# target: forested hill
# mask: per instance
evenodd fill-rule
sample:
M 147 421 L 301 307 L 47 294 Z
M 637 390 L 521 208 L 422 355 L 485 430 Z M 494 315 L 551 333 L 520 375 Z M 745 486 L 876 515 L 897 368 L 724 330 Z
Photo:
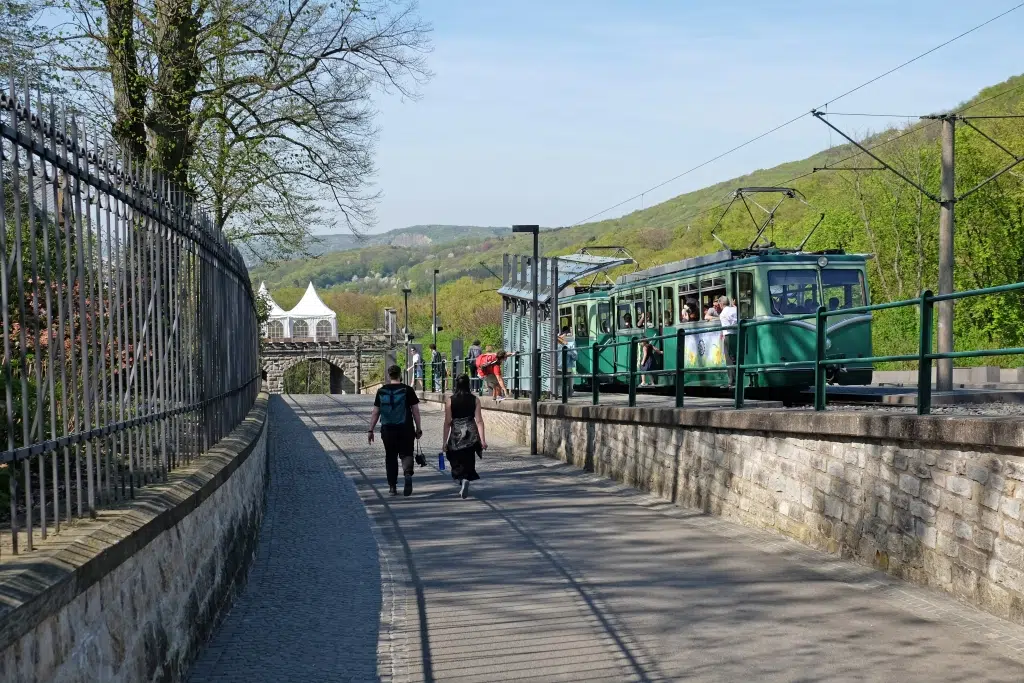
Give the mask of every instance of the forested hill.
M 618 218 L 542 233 L 542 250 L 549 255 L 569 253 L 584 246 L 614 243 L 626 246 L 644 267 L 721 248 L 710 234 L 720 219 L 716 234 L 731 246 L 747 246 L 755 233 L 750 218 L 740 205 L 721 218 L 730 194 L 736 187 L 788 185 L 801 191 L 813 208 L 797 202 L 787 202 L 767 236 L 781 246 L 797 246 L 822 211 L 827 216 L 809 243 L 807 249 L 838 247 L 876 255 L 869 265 L 873 301 L 911 298 L 925 288 L 936 288 L 938 206 L 890 172 L 812 171 L 815 167 L 871 166 L 875 164 L 849 144 L 711 186 Z M 430 287 L 432 269 L 440 268 L 443 282 L 466 276 L 496 284 L 480 262 L 498 271 L 502 252 L 526 252 L 529 238 L 500 233 L 494 236 L 467 238 L 436 246 L 375 246 L 253 271 L 254 280 L 265 279 L 271 288 L 298 287 L 311 280 L 320 287 L 338 286 L 366 293 L 396 293 L 407 280 L 420 292 Z M 956 286 L 960 289 L 1024 280 L 1024 171 L 1013 170 L 957 205 Z M 922 120 L 902 129 L 887 130 L 865 141 L 876 153 L 937 195 L 939 182 L 939 122 Z M 956 322 L 960 341 L 977 345 L 1021 341 L 1024 317 L 1016 296 L 979 305 L 960 304 Z M 957 190 L 962 193 L 1004 166 L 1010 157 L 965 124 L 957 127 Z M 983 91 L 955 109 L 969 115 L 1024 114 L 1024 76 L 1018 76 Z M 1024 155 L 1024 119 L 983 119 L 973 123 L 1013 152 Z M 882 348 L 894 348 L 910 338 L 911 320 L 883 320 L 875 335 Z

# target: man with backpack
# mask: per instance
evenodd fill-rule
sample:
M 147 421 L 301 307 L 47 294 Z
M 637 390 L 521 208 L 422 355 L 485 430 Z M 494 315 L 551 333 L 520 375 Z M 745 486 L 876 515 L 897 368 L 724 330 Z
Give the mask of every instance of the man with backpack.
M 374 440 L 374 429 L 379 419 L 381 426 L 381 439 L 385 448 L 385 463 L 390 495 L 397 495 L 398 464 L 401 459 L 404 476 L 404 495 L 409 496 L 412 492 L 412 480 L 414 469 L 414 441 L 422 436 L 420 412 L 418 406 L 419 400 L 414 389 L 401 381 L 401 369 L 395 364 L 388 368 L 388 382 L 377 391 L 371 416 L 367 441 L 372 444 Z

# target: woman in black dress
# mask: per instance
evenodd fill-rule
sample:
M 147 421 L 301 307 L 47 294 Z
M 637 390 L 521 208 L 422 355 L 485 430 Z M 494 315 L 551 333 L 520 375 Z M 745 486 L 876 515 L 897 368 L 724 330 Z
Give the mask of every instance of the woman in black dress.
M 659 369 L 659 357 L 663 352 L 654 346 L 648 338 L 641 341 L 641 359 L 640 368 L 643 373 L 648 373 Z M 656 386 L 657 383 L 653 376 L 648 374 L 642 374 L 640 387 Z
M 469 482 L 480 479 L 475 467 L 476 459 L 487 446 L 480 402 L 472 392 L 468 375 L 463 374 L 456 379 L 453 394 L 445 403 L 445 412 L 442 441 L 449 462 L 453 479 L 460 485 L 460 496 L 466 498 L 469 492 Z

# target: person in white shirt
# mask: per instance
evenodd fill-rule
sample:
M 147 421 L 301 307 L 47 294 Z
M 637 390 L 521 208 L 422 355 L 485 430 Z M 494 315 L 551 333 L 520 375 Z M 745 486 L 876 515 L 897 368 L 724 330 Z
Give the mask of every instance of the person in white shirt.
M 418 350 L 414 349 L 411 361 L 413 373 L 413 384 L 414 390 L 423 391 L 424 370 L 421 356 Z
M 738 311 L 735 299 L 729 299 L 723 296 L 719 300 L 721 307 L 719 315 L 719 321 L 722 327 L 722 338 L 729 378 L 729 386 L 733 387 L 735 383 L 736 346 L 737 336 Z

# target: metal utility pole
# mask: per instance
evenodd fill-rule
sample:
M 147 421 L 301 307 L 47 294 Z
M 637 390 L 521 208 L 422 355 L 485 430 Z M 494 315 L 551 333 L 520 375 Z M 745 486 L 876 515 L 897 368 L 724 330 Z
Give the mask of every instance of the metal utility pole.
M 531 266 L 532 298 L 531 362 L 531 390 L 530 394 L 531 410 L 530 443 L 532 455 L 538 454 L 537 439 L 538 404 L 540 387 L 539 304 L 539 225 L 514 225 L 512 229 L 514 233 L 530 233 L 533 237 L 533 242 Z
M 437 391 L 438 380 L 437 375 L 439 367 L 437 356 L 438 353 L 437 346 L 437 276 L 439 273 L 439 269 L 433 269 L 433 296 L 432 319 L 432 332 L 433 348 L 431 358 L 431 387 L 432 391 Z
M 813 115 L 881 166 L 877 168 L 854 168 L 832 167 L 816 168 L 812 170 L 888 170 L 940 206 L 938 294 L 948 294 L 954 291 L 954 261 L 955 205 L 1009 171 L 1024 162 L 1024 156 L 1018 156 L 972 123 L 973 119 L 1004 118 L 987 116 L 971 117 L 953 113 L 921 117 L 921 119 L 941 120 L 941 182 L 940 195 L 936 196 L 838 128 L 825 118 L 828 114 L 812 110 Z M 958 120 L 1013 159 L 1010 163 L 958 196 L 955 192 L 955 125 Z M 938 302 L 938 353 L 953 352 L 954 305 L 952 300 Z M 938 359 L 936 389 L 940 391 L 952 391 L 953 359 Z
M 436 351 L 437 335 L 437 276 L 439 273 L 439 269 L 433 269 L 433 313 L 432 324 L 433 342 Z
M 940 194 L 939 259 L 938 294 L 951 294 L 954 290 L 953 270 L 954 266 L 955 198 L 955 116 L 944 116 L 941 120 L 941 189 Z M 954 301 L 949 300 L 938 302 L 938 353 L 953 352 Z M 953 383 L 953 359 L 939 359 L 937 362 L 936 391 L 951 391 Z

